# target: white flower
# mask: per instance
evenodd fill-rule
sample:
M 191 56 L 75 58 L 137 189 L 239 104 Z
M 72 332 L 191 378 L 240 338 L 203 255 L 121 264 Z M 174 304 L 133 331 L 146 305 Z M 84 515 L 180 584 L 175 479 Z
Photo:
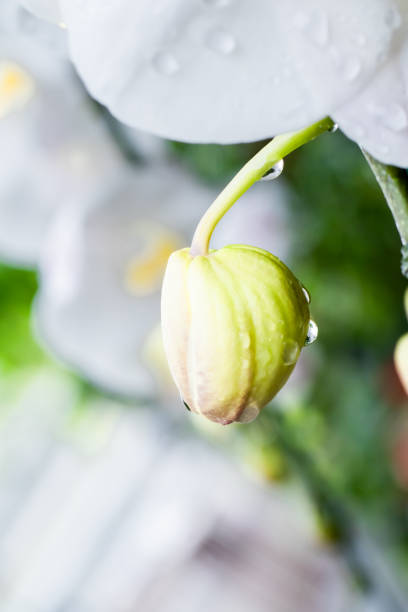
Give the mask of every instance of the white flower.
M 58 0 L 62 19 L 68 28 L 72 58 L 91 93 L 124 122 L 161 135 L 181 140 L 224 143 L 256 140 L 301 127 L 330 114 L 346 133 L 382 161 L 403 166 L 408 166 L 408 7 L 405 0 L 345 0 L 338 2 L 323 0 L 248 1 L 226 0 Z M 53 17 L 56 1 L 48 15 Z M 46 3 L 42 0 L 41 13 Z
M 118 178 L 116 185 L 108 187 L 93 200 L 86 199 L 81 205 L 62 208 L 56 217 L 47 238 L 40 267 L 41 288 L 35 307 L 35 324 L 39 335 L 54 352 L 102 387 L 126 395 L 150 395 L 155 389 L 153 378 L 144 363 L 144 348 L 160 319 L 160 288 L 163 272 L 170 253 L 190 240 L 196 219 L 202 214 L 214 194 L 194 181 L 177 167 L 157 161 L 154 168 L 146 166 Z
M 14 31 L 0 33 L 0 256 L 10 262 L 31 266 L 36 264 L 48 225 L 53 215 L 59 207 L 84 197 L 99 187 L 101 176 L 105 178 L 117 171 L 123 161 L 107 130 L 74 76 L 70 65 L 41 42 Z

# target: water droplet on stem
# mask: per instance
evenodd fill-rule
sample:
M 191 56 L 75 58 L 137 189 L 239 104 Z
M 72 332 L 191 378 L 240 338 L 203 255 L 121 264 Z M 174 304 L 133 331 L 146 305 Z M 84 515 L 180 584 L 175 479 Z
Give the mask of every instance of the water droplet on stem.
M 284 163 L 283 159 L 277 162 L 271 169 L 266 172 L 260 180 L 263 181 L 268 181 L 273 180 L 277 178 L 282 174 L 284 167 Z

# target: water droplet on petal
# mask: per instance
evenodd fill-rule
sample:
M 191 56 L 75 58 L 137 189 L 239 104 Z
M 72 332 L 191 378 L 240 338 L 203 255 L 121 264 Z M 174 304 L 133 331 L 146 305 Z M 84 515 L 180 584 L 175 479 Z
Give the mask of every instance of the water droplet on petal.
M 310 320 L 307 335 L 305 342 L 305 346 L 307 346 L 313 343 L 317 339 L 318 335 L 318 327 L 316 323 L 312 320 Z
M 356 79 L 359 74 L 361 70 L 361 66 L 360 61 L 356 58 L 349 58 L 344 64 L 342 71 L 343 76 L 345 80 L 350 81 Z
M 310 304 L 311 300 L 310 295 L 309 293 L 305 287 L 302 287 L 302 290 L 306 299 L 307 303 Z
M 408 125 L 408 120 L 407 115 L 404 109 L 398 104 L 391 104 L 387 109 L 382 118 L 382 121 L 384 125 L 392 130 L 397 132 L 405 129 Z
M 284 347 L 282 359 L 283 359 L 283 364 L 288 366 L 294 364 L 297 360 L 299 353 L 299 345 L 293 340 L 288 340 Z
M 284 163 L 283 159 L 279 161 L 270 169 L 270 170 L 266 172 L 260 180 L 263 181 L 268 181 L 273 180 L 279 177 L 281 174 L 284 168 Z
M 178 61 L 175 56 L 168 52 L 160 51 L 154 56 L 153 61 L 153 65 L 156 70 L 161 74 L 167 76 L 171 76 L 177 73 L 180 69 L 180 65 Z
M 206 39 L 206 43 L 208 47 L 212 50 L 224 55 L 229 55 L 234 51 L 236 47 L 236 43 L 235 39 L 231 34 L 224 30 L 220 29 L 215 29 L 210 31 Z
M 252 403 L 245 407 L 238 419 L 238 422 L 243 423 L 249 423 L 253 421 L 259 414 L 260 411 L 258 407 L 255 403 Z
M 310 14 L 299 12 L 295 15 L 294 22 L 295 27 L 300 30 L 315 44 L 322 47 L 328 43 L 329 39 L 329 24 L 327 14 L 322 11 L 315 11 Z

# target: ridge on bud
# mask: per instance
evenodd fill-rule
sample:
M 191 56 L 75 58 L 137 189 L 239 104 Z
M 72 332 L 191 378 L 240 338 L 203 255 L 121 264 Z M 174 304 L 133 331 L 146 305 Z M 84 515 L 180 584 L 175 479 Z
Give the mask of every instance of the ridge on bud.
M 163 284 L 162 297 L 162 322 L 164 346 L 173 378 L 185 402 L 191 410 L 221 424 L 251 422 L 287 381 L 296 363 L 307 336 L 310 317 L 308 301 L 301 284 L 287 267 L 276 257 L 262 249 L 244 245 L 231 245 L 204 255 L 191 256 L 189 247 L 175 252 L 169 258 Z

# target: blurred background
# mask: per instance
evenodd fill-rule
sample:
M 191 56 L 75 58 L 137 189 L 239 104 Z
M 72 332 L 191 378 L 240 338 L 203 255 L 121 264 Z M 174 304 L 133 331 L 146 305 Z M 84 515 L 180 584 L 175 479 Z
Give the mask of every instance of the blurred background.
M 400 240 L 382 195 L 357 146 L 338 132 L 321 137 L 290 156 L 279 180 L 256 184 L 218 225 L 213 246 L 245 242 L 271 250 L 285 261 L 310 292 L 312 314 L 319 327 L 319 340 L 304 350 L 290 382 L 251 425 L 215 426 L 186 411 L 168 375 L 160 337 L 160 282 L 169 253 L 189 243 L 198 220 L 220 189 L 264 143 L 234 146 L 195 145 L 159 140 L 123 126 L 87 95 L 67 59 L 64 29 L 44 24 L 7 0 L 0 10 L 0 610 L 7 612 L 200 612 L 207 609 L 240 612 L 324 612 L 408 610 L 408 401 L 392 365 L 395 342 L 408 329 L 402 302 L 406 282 L 400 274 Z

